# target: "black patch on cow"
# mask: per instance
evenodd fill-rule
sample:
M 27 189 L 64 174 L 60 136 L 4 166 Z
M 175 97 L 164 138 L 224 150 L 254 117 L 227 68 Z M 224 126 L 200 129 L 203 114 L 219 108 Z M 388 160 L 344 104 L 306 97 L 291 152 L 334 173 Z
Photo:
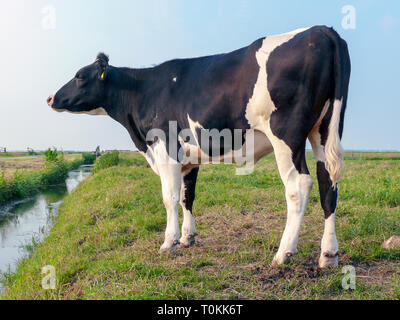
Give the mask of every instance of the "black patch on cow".
M 327 138 L 330 120 L 332 115 L 334 99 L 342 100 L 342 103 L 339 126 L 339 137 L 342 137 L 344 125 L 344 119 L 347 103 L 349 81 L 351 70 L 351 66 L 347 43 L 338 35 L 336 31 L 331 28 L 321 27 L 321 31 L 330 39 L 334 46 L 334 67 L 335 71 L 333 75 L 335 79 L 335 90 L 334 95 L 331 100 L 330 107 L 321 124 L 319 130 L 321 137 L 321 141 L 322 145 L 325 145 Z
M 140 151 L 145 152 L 147 149 L 146 139 L 143 134 L 139 131 L 138 127 L 135 123 L 133 119 L 132 114 L 128 113 L 127 117 L 129 126 L 128 131 L 129 132 L 132 139 L 136 146 Z M 150 145 L 156 141 L 152 141 L 154 142 L 149 142 L 149 146 Z
M 333 189 L 332 184 L 328 171 L 326 170 L 324 162 L 317 161 L 317 175 L 319 186 L 320 197 L 321 205 L 324 211 L 325 218 L 328 218 L 331 214 L 335 212 L 337 204 L 338 192 L 337 188 Z
M 194 167 L 189 173 L 184 176 L 183 181 L 185 189 L 184 195 L 184 199 L 182 201 L 185 208 L 191 212 L 192 212 L 192 209 L 195 198 L 195 189 L 199 168 L 200 167 Z

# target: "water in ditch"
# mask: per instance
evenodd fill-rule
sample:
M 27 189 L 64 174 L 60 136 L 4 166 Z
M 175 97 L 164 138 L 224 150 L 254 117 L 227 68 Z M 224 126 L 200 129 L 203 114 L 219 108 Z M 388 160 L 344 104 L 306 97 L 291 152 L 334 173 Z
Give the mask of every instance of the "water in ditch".
M 70 171 L 64 184 L 50 187 L 45 191 L 32 198 L 22 200 L 10 203 L 0 208 L 0 273 L 15 271 L 18 260 L 25 256 L 29 251 L 29 247 L 34 243 L 42 241 L 50 229 L 57 214 L 60 205 L 66 196 L 74 190 L 91 172 L 91 166 L 81 166 L 79 169 Z

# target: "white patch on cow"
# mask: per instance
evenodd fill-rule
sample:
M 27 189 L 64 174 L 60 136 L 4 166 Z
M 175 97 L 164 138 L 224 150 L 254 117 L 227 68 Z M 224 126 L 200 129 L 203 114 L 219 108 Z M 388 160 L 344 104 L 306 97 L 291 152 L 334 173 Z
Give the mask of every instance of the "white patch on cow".
M 104 108 L 97 108 L 87 112 L 83 112 L 84 114 L 93 115 L 108 115 L 108 114 Z
M 321 136 L 319 132 L 319 128 L 323 118 L 324 118 L 327 112 L 330 105 L 330 100 L 328 99 L 325 104 L 319 118 L 310 133 L 308 137 L 312 147 L 316 161 L 320 161 L 325 163 L 325 149 L 323 145 L 321 143 Z
M 338 255 L 337 257 L 338 249 L 338 244 L 335 231 L 335 213 L 333 213 L 325 220 L 325 224 L 323 237 L 321 243 L 321 255 L 319 261 L 319 266 L 322 268 L 329 266 L 336 266 L 338 263 Z
M 153 151 L 149 145 L 146 152 L 146 153 L 139 151 L 139 153 L 143 155 L 147 161 L 154 172 L 158 175 L 160 175 L 159 174 L 156 163 L 154 158 Z
M 201 128 L 199 129 L 204 129 L 204 127 L 198 122 L 193 121 L 190 117 L 188 113 L 187 116 L 190 129 L 195 139 L 198 146 L 199 146 L 199 140 L 197 134 L 196 129 Z
M 309 28 L 302 28 L 284 34 L 269 36 L 264 39 L 261 48 L 256 53 L 256 59 L 259 66 L 260 67 L 256 83 L 253 90 L 253 94 L 248 103 L 246 109 L 246 117 L 251 127 L 264 132 L 266 128 L 266 122 L 270 117 L 271 113 L 276 110 L 276 108 L 271 99 L 267 86 L 267 73 L 266 66 L 270 55 L 274 50 L 275 48 L 292 39 L 295 35 L 308 29 Z
M 321 143 L 321 136 L 319 132 L 319 127 L 316 127 L 310 134 L 308 138 L 312 147 L 313 151 L 316 161 L 319 161 L 325 163 L 325 154 L 324 147 Z
M 169 157 L 165 142 L 160 139 L 152 147 L 152 153 L 154 157 L 154 161 L 161 179 L 163 200 L 167 213 L 167 225 L 165 233 L 165 240 L 163 244 L 160 248 L 161 252 L 175 252 L 177 244 L 179 244 L 180 235 L 179 226 L 179 220 L 178 209 L 180 200 L 181 184 L 182 180 L 181 173 L 182 166 L 178 163 Z
M 66 109 L 57 109 L 53 108 L 54 111 L 59 112 L 66 112 L 74 114 L 79 114 L 96 115 L 108 115 L 108 114 L 104 108 L 97 108 L 89 111 L 85 111 L 73 112 Z
M 177 77 L 175 77 L 171 80 L 174 82 L 178 81 L 177 80 Z
M 65 109 L 60 109 L 52 108 L 53 111 L 61 113 L 63 112 L 67 112 L 67 110 Z
M 313 131 L 316 127 L 317 129 L 320 125 L 327 112 L 330 105 L 330 100 L 328 99 L 325 104 L 318 119 L 313 128 Z

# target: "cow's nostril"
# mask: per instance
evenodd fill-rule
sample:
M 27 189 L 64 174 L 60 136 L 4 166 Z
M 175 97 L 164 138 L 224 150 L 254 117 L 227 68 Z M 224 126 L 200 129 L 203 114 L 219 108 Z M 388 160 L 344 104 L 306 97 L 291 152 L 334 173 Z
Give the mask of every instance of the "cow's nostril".
M 53 102 L 53 95 L 50 95 L 47 99 L 47 104 L 50 106 L 52 106 Z

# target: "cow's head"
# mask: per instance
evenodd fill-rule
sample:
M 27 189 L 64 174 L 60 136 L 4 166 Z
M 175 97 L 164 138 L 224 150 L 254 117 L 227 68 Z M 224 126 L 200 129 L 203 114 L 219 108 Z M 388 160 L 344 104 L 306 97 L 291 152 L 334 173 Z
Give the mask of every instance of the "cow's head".
M 91 64 L 82 68 L 76 73 L 75 77 L 66 84 L 54 95 L 50 95 L 47 100 L 47 104 L 54 110 L 60 112 L 66 111 L 74 113 L 83 113 L 95 115 L 102 114 L 106 114 L 104 107 L 106 95 L 105 90 L 108 66 L 108 57 L 103 53 L 99 53 L 94 63 Z

